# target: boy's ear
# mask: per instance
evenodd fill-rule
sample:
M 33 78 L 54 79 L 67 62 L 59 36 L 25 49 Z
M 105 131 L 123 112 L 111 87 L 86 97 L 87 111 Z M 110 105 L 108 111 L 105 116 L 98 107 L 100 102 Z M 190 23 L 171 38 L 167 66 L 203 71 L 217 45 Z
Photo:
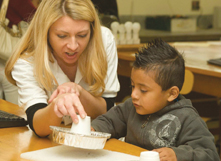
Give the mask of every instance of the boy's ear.
M 179 93 L 179 88 L 176 86 L 174 86 L 170 88 L 168 92 L 169 96 L 167 100 L 170 102 L 171 102 L 178 97 Z

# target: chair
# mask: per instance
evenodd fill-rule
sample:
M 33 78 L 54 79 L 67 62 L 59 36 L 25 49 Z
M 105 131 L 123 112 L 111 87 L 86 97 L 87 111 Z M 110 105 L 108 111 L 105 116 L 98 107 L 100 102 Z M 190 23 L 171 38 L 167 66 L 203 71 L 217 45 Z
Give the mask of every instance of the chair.
M 216 147 L 217 147 L 217 151 L 221 154 L 220 141 L 220 129 L 219 122 L 220 124 L 219 118 L 209 117 L 202 117 L 201 115 L 201 118 L 205 121 L 210 132 L 214 135 L 215 139 Z M 180 92 L 180 94 L 186 95 L 190 93 L 192 90 L 194 82 L 194 76 L 192 72 L 186 69 L 185 72 L 185 78 L 183 86 Z M 202 102 L 207 103 L 205 102 L 211 101 L 209 100 L 204 98 L 200 99 L 192 99 L 190 98 L 193 103 L 198 102 Z M 217 104 L 220 104 L 220 100 L 219 98 L 215 98 L 217 102 Z M 213 101 L 215 100 L 213 99 L 211 100 Z
M 182 88 L 180 92 L 180 94 L 186 95 L 187 94 L 191 92 L 193 87 L 194 81 L 194 76 L 192 72 L 190 70 L 186 69 L 185 70 L 185 74 L 184 83 Z

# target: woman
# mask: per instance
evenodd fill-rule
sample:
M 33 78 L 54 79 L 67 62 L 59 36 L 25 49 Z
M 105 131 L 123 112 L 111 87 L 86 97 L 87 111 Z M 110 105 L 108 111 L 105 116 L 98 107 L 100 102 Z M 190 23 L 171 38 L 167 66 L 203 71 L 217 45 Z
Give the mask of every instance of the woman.
M 118 60 L 115 42 L 112 34 L 109 29 L 100 26 L 98 16 L 92 3 L 90 0 L 43 0 L 40 4 L 32 20 L 28 29 L 19 44 L 17 49 L 7 63 L 5 72 L 7 77 L 10 82 L 18 86 L 19 98 L 19 104 L 25 107 L 30 128 L 39 136 L 43 137 L 51 133 L 49 126 L 58 126 L 62 120 L 62 117 L 68 115 L 72 118 L 73 122 L 78 123 L 76 112 L 83 118 L 88 115 L 94 118 L 101 114 L 105 113 L 112 105 L 119 89 L 119 83 L 117 77 L 117 66 Z M 46 101 L 50 98 L 49 102 Z

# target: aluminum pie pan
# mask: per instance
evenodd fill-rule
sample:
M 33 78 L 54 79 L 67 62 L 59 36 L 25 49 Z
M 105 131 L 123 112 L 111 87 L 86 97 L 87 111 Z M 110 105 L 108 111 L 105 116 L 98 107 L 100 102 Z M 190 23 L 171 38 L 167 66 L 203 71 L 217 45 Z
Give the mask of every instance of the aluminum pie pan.
M 70 130 L 70 128 L 66 128 L 54 126 L 50 126 L 50 128 L 52 131 L 52 137 L 53 141 L 59 144 L 70 146 L 78 148 L 89 149 L 103 149 L 104 146 L 108 138 L 109 139 L 111 135 L 111 134 L 101 132 L 97 132 L 91 131 L 91 135 L 85 135 L 73 133 Z

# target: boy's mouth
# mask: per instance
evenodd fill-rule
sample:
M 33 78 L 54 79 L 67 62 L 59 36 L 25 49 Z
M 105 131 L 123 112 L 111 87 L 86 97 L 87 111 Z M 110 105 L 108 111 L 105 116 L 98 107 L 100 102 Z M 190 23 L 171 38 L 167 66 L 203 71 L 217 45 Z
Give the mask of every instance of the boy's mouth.
M 139 107 L 141 106 L 133 102 L 133 104 L 135 107 Z

